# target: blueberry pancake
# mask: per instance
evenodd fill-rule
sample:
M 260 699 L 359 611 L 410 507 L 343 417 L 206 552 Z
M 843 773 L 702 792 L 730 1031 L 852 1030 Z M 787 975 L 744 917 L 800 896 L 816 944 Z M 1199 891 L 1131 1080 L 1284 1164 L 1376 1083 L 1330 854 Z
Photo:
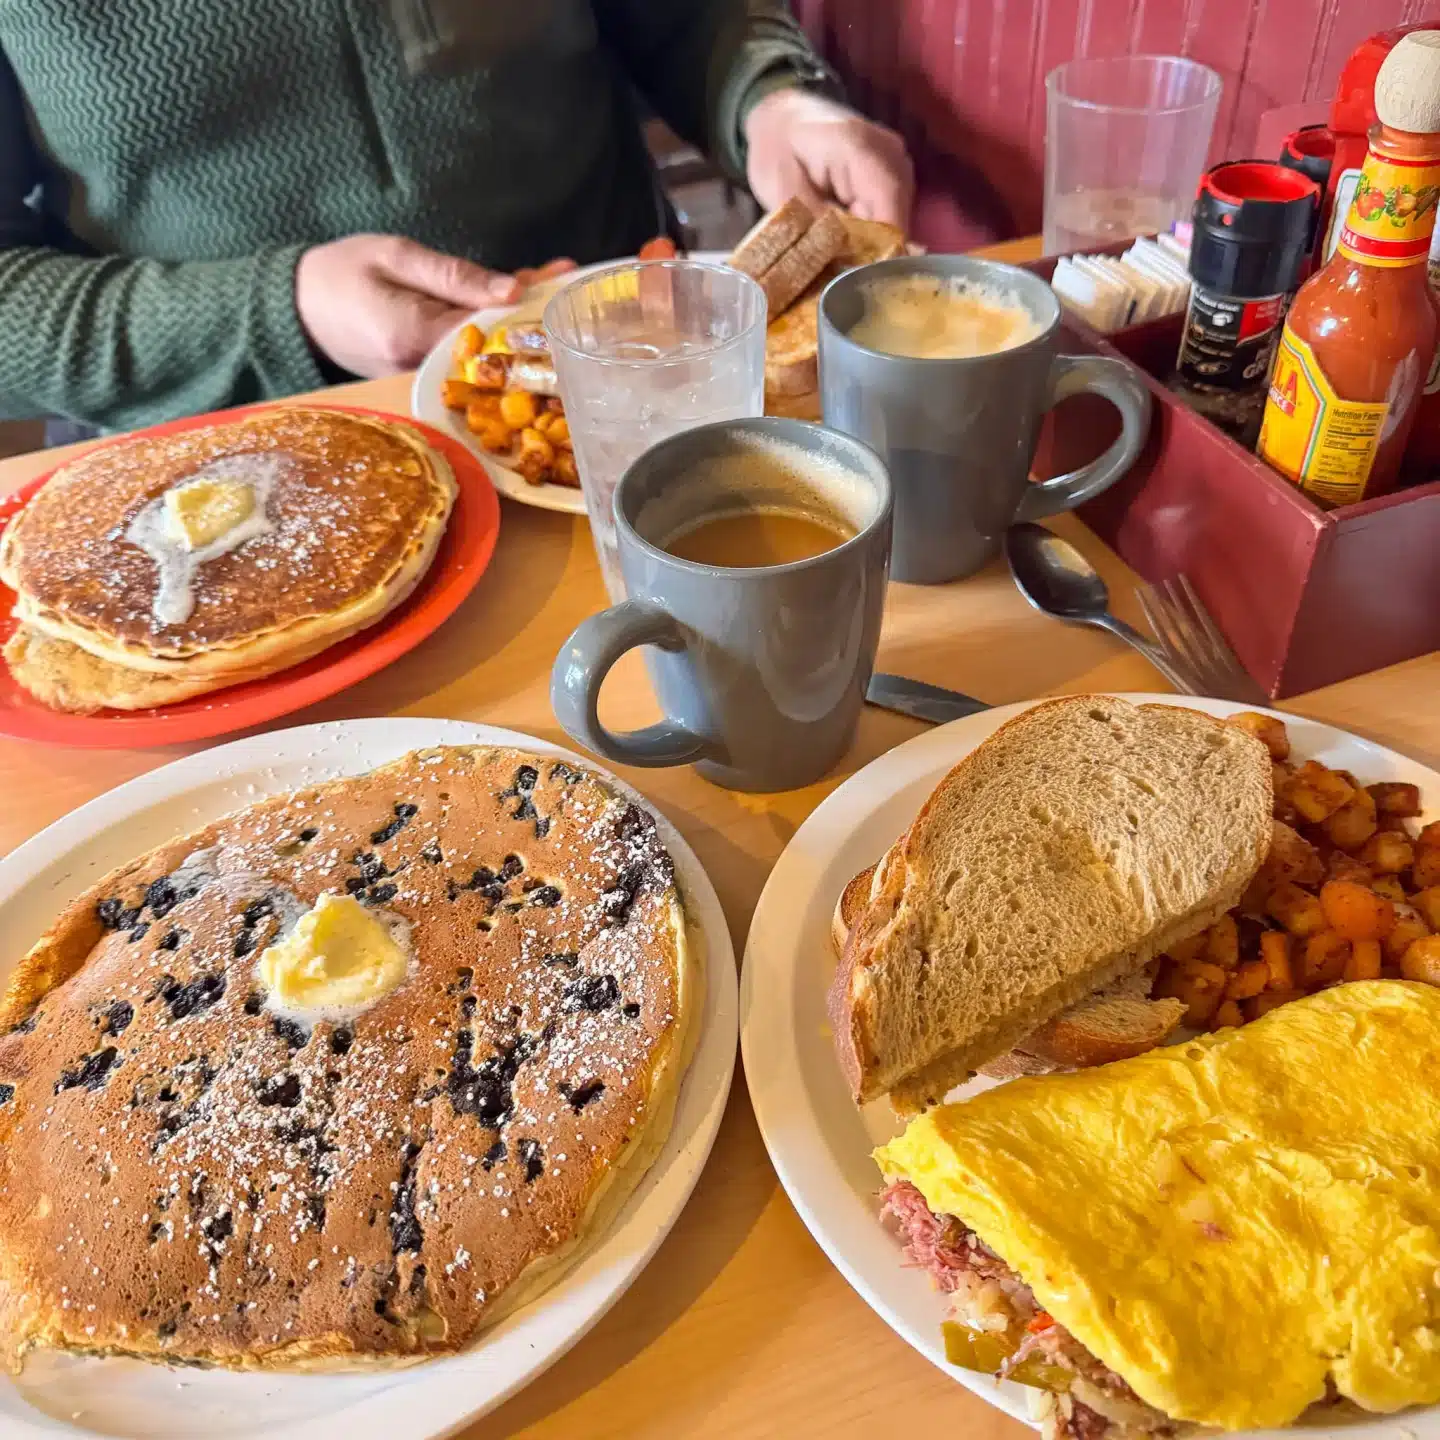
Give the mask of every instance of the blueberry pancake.
M 16 592 L 15 616 L 21 623 L 3 651 L 18 682 L 50 707 L 75 711 L 158 706 L 288 668 L 382 618 L 409 595 L 432 561 L 457 491 L 449 464 L 413 426 L 347 412 L 284 406 L 176 433 L 140 435 L 96 448 L 57 470 L 0 535 L 0 578 Z
M 271 798 L 153 851 L 81 895 L 21 962 L 0 1005 L 0 1359 L 15 1369 L 35 1347 L 240 1368 L 321 1369 L 453 1352 L 557 1279 L 585 1241 L 606 1226 L 665 1142 L 703 988 L 671 862 L 651 816 L 596 775 L 557 759 L 502 749 L 449 747 L 417 752 L 374 772 Z

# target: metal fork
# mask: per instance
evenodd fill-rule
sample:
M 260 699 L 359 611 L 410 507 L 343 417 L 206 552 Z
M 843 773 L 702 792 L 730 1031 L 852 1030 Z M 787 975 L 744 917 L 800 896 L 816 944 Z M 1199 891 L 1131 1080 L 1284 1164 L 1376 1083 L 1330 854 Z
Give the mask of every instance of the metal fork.
M 1139 585 L 1136 593 L 1148 625 L 1172 666 L 1185 677 L 1190 693 L 1246 703 L 1264 703 L 1265 697 L 1259 686 L 1248 676 L 1199 598 L 1187 577 L 1182 574 L 1153 586 Z

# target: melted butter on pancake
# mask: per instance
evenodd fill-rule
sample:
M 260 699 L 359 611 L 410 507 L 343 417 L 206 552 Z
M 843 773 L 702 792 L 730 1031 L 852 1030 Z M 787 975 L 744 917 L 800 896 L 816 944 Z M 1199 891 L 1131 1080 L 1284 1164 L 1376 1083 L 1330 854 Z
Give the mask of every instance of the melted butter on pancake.
M 398 987 L 406 977 L 411 959 L 403 922 L 385 920 L 350 896 L 324 892 L 288 933 L 262 952 L 256 972 L 269 993 L 269 1008 L 291 1014 L 330 1018 L 338 1015 L 355 1016 Z
M 270 492 L 288 463 L 283 453 L 252 453 L 222 457 L 209 463 L 144 506 L 131 521 L 123 536 L 153 560 L 159 574 L 151 612 L 162 625 L 183 625 L 195 608 L 193 581 L 199 567 L 274 529 L 266 508 Z
M 188 550 L 196 550 L 212 543 L 236 527 L 254 512 L 256 498 L 253 486 L 244 480 L 225 480 L 202 477 L 166 491 L 164 495 L 165 510 L 164 517 L 167 534 Z

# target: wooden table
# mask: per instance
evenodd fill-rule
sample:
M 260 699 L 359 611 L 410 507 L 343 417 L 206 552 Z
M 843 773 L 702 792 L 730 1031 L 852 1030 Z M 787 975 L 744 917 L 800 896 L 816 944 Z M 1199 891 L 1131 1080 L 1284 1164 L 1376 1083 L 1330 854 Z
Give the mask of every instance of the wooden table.
M 801 1224 L 770 1169 L 739 1073 L 711 1161 L 688 1208 L 650 1266 L 598 1327 L 548 1373 L 492 1415 L 463 1432 L 464 1440 L 527 1437 L 858 1437 L 943 1430 L 977 1440 L 1020 1440 L 1022 1427 L 954 1384 L 890 1332 L 834 1271 Z M 493 564 L 465 605 L 435 636 L 377 676 L 280 724 L 391 714 L 459 718 L 508 726 L 565 744 L 547 699 L 551 659 L 574 625 L 606 603 L 588 531 L 575 519 L 505 502 L 501 539 Z M 1108 635 L 1063 626 L 1029 609 L 998 563 L 969 581 L 942 587 L 891 586 L 880 656 L 880 667 L 1002 703 L 1059 692 L 1168 689 L 1149 665 Z M 803 791 L 756 798 L 712 787 L 687 769 L 630 772 L 629 776 L 678 827 L 704 862 L 725 907 L 738 955 L 743 950 L 750 916 L 770 868 L 801 820 L 846 776 L 924 727 L 901 717 L 867 708 L 855 743 L 838 774 Z M 184 751 L 70 751 L 0 740 L 0 853 L 93 796 Z M 1286 707 L 1352 730 L 1440 766 L 1439 653 L 1300 697 Z M 639 663 L 620 667 L 607 686 L 603 709 L 612 726 L 644 723 L 656 713 Z M 1065 516 L 1053 523 L 1094 561 L 1111 587 L 1119 613 L 1138 623 L 1128 568 L 1078 522 Z M 331 391 L 335 398 L 407 412 L 408 377 Z M 60 451 L 0 460 L 0 494 L 54 465 Z M 1024 242 L 997 249 L 1008 259 L 1031 258 L 1039 246 Z

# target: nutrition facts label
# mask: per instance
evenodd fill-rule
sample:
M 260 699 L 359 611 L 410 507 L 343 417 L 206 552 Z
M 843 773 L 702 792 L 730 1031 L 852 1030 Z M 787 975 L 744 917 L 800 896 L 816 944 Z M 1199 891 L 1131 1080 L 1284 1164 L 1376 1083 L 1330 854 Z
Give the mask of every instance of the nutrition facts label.
M 1337 505 L 1362 499 L 1389 407 L 1386 403 L 1351 403 L 1337 396 L 1309 346 L 1286 328 L 1280 341 L 1257 449 L 1261 459 L 1314 495 Z

